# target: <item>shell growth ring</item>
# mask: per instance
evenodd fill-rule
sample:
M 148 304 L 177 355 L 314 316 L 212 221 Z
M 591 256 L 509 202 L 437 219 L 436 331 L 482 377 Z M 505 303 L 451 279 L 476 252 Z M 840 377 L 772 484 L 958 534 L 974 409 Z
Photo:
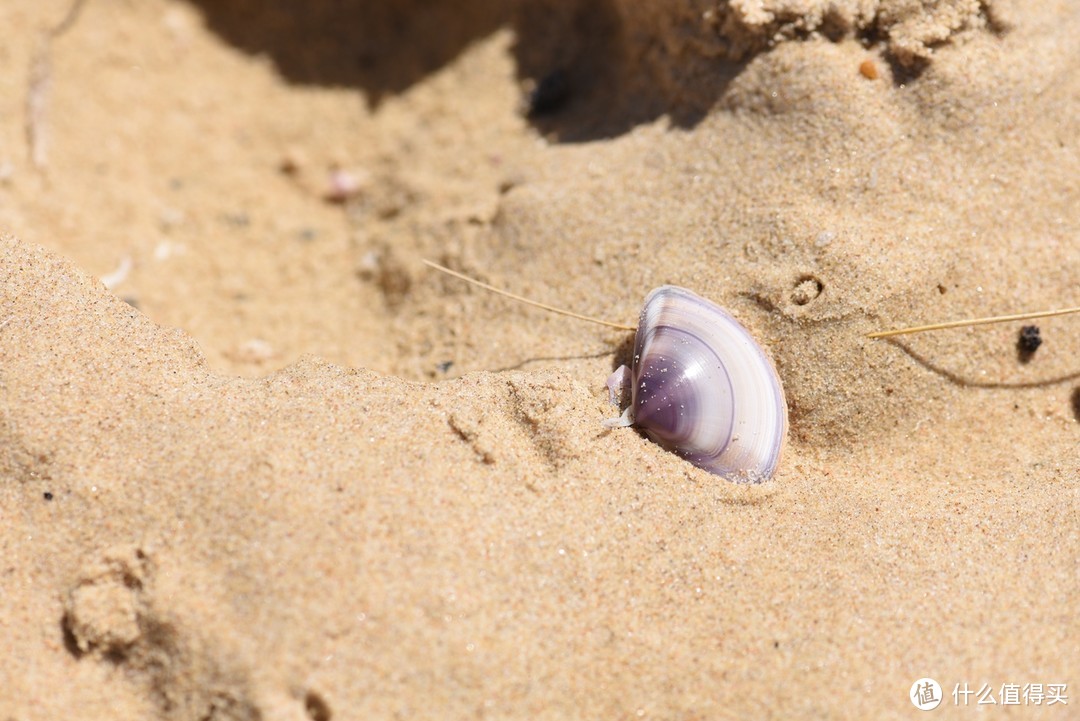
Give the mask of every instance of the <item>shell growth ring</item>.
M 635 425 L 655 442 L 705 470 L 736 482 L 757 483 L 771 478 L 778 465 L 787 434 L 787 407 L 780 380 L 769 357 L 745 328 L 721 307 L 679 286 L 661 286 L 647 296 L 637 328 L 632 369 L 622 366 L 607 381 L 613 396 L 616 387 L 630 385 L 631 402 L 622 417 L 605 421 L 608 427 Z

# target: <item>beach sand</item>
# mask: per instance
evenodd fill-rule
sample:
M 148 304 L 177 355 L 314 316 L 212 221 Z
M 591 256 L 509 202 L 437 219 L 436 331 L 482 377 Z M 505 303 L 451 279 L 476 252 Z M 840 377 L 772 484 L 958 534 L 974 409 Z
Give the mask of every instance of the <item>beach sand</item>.
M 870 341 L 874 329 L 1080 304 L 1080 8 L 1075 3 L 963 2 L 519 2 L 290 3 L 283 0 L 89 2 L 58 32 L 68 1 L 0 6 L 0 422 L 0 719 L 514 719 L 911 718 L 911 683 L 930 676 L 943 686 L 942 718 L 972 718 L 979 697 L 954 699 L 953 689 L 992 690 L 994 718 L 1077 718 L 1080 689 L 1080 316 L 1039 320 L 1044 345 L 1024 363 L 1017 350 L 1018 323 Z M 648 290 L 669 282 L 725 305 L 768 349 L 786 389 L 791 434 L 774 480 L 739 486 L 697 469 L 630 429 L 607 430 L 606 376 L 626 357 L 630 336 L 499 299 L 423 267 L 429 257 L 518 294 L 632 325 Z M 1067 684 L 1068 704 L 1001 706 L 1003 686 Z

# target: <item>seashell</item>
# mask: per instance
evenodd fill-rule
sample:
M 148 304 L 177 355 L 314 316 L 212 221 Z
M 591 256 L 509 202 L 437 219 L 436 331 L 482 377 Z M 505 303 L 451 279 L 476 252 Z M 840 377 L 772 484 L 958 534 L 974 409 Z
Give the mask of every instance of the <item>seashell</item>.
M 621 366 L 607 381 L 614 402 L 616 388 L 629 386 L 631 402 L 621 417 L 605 421 L 606 427 L 636 426 L 655 442 L 705 470 L 734 481 L 757 483 L 771 478 L 777 468 L 787 433 L 787 408 L 781 384 L 771 360 L 746 329 L 719 306 L 681 287 L 661 286 L 647 296 L 636 331 L 633 367 Z
M 759 483 L 772 477 L 779 462 L 787 431 L 787 408 L 782 387 L 770 359 L 745 328 L 719 306 L 681 287 L 661 286 L 647 296 L 636 330 L 633 369 L 622 366 L 608 378 L 607 385 L 614 405 L 617 388 L 630 389 L 631 402 L 621 417 L 603 421 L 607 428 L 637 426 L 654 441 L 705 470 L 737 482 Z M 425 265 L 496 294 L 555 313 L 623 330 L 635 328 L 541 303 L 495 287 L 426 259 Z

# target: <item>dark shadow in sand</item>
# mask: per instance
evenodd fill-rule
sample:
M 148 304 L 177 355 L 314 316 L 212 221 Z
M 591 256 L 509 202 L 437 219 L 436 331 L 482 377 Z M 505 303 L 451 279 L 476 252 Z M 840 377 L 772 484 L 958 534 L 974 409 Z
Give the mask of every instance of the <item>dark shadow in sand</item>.
M 967 377 L 934 362 L 925 356 L 920 354 L 899 340 L 892 338 L 886 338 L 885 340 L 901 350 L 921 366 L 957 385 L 964 387 L 999 389 L 1018 389 L 1046 387 L 1069 382 L 1080 378 L 1080 371 L 1073 372 L 1058 376 L 1036 380 L 1011 382 L 995 381 L 988 381 Z
M 191 0 L 202 12 L 208 27 L 230 44 L 250 54 L 267 56 L 287 81 L 307 85 L 353 87 L 363 90 L 373 107 L 386 96 L 399 93 L 456 58 L 470 44 L 509 22 L 511 4 L 492 0 L 268 0 Z
M 373 108 L 387 97 L 399 94 L 456 59 L 468 46 L 507 26 L 516 32 L 512 50 L 522 91 L 521 112 L 541 134 L 555 142 L 580 142 L 622 135 L 637 125 L 668 115 L 674 126 L 688 128 L 698 123 L 745 64 L 718 60 L 684 89 L 694 97 L 673 102 L 671 89 L 663 90 L 652 73 L 665 72 L 634 56 L 635 51 L 613 0 L 581 0 L 565 3 L 522 0 L 513 4 L 494 0 L 188 0 L 202 12 L 207 27 L 231 45 L 247 53 L 268 57 L 285 80 L 294 84 L 359 88 Z

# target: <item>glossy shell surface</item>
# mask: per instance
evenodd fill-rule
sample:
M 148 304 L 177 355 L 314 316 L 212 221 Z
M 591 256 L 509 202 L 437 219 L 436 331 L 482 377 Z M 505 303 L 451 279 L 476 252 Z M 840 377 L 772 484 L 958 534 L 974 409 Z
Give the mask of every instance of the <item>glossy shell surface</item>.
M 652 291 L 646 299 L 636 333 L 633 366 L 631 370 L 631 406 L 628 420 L 645 432 L 652 440 L 708 471 L 738 482 L 760 482 L 771 478 L 778 465 L 787 434 L 787 407 L 780 380 L 769 357 L 744 327 L 719 306 L 681 287 L 663 286 Z

